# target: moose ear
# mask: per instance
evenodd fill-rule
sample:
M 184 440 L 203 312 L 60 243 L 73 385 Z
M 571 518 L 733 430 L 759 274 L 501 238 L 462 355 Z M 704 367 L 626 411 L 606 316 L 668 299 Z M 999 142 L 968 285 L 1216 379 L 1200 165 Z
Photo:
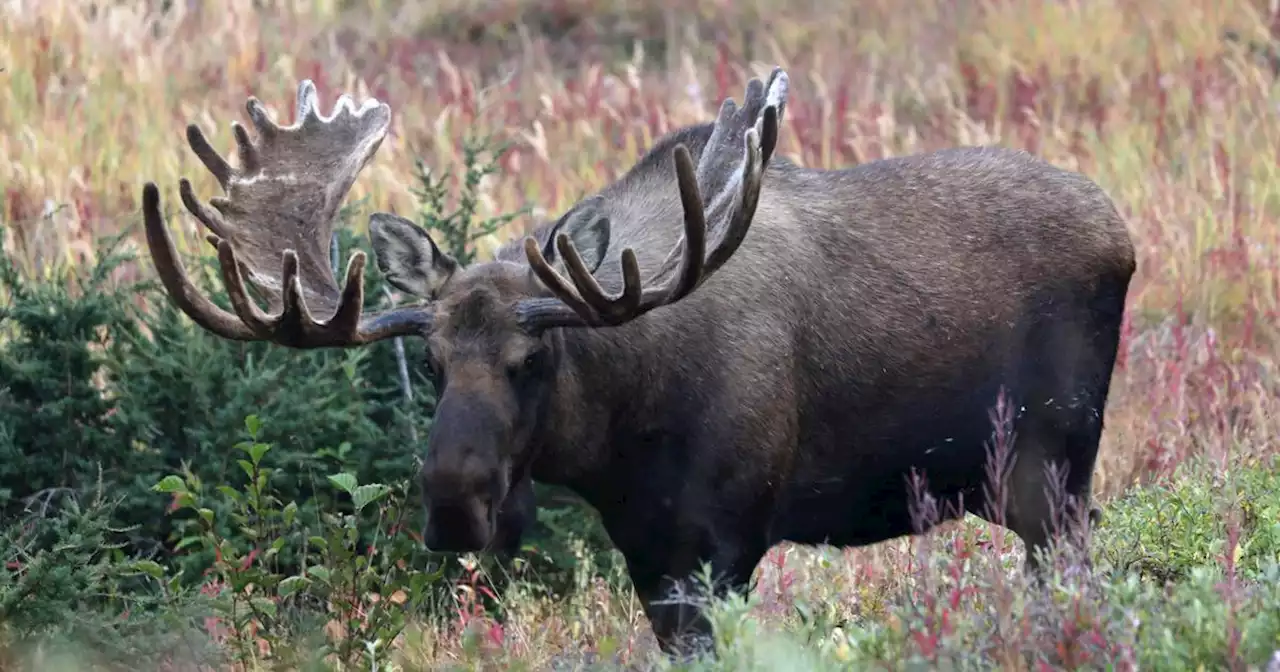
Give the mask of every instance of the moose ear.
M 441 288 L 458 268 L 458 263 L 454 258 L 440 250 L 426 231 L 407 219 L 388 213 L 376 213 L 370 216 L 370 232 L 377 265 L 390 284 L 403 291 L 423 298 L 434 299 Z
M 563 262 L 559 259 L 555 244 L 555 240 L 560 233 L 566 233 L 588 269 L 594 273 L 604 260 L 610 241 L 611 229 L 610 220 L 600 207 L 602 200 L 598 195 L 578 204 L 563 216 L 550 230 L 542 251 L 544 257 L 551 263 Z

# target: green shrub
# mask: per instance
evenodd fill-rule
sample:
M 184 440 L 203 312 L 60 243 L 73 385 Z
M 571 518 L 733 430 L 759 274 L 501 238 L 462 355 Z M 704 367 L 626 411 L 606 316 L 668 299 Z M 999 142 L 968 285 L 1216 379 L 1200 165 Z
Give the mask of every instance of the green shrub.
M 1280 560 L 1280 465 L 1274 458 L 1271 462 L 1240 466 L 1225 474 L 1199 460 L 1181 464 L 1167 483 L 1136 487 L 1108 507 L 1095 547 L 1100 562 L 1120 573 L 1134 572 L 1160 582 L 1183 580 L 1196 568 L 1217 563 L 1228 541 L 1233 523 L 1238 526 L 1239 543 L 1234 551 L 1237 570 L 1246 576 L 1255 576 Z
M 425 549 L 405 531 L 406 517 L 412 509 L 407 479 L 397 484 L 361 483 L 349 471 L 327 474 L 328 491 L 342 494 L 345 501 L 328 500 L 320 509 L 319 520 L 309 524 L 298 517 L 298 502 L 281 498 L 274 483 L 283 480 L 281 470 L 267 465 L 273 446 L 260 440 L 263 427 L 255 416 L 246 420 L 249 439 L 235 445 L 236 464 L 244 474 L 210 489 L 193 473 L 166 475 L 153 489 L 174 496 L 174 510 L 195 513 L 178 546 L 199 546 L 216 557 L 205 579 L 221 633 L 239 663 L 249 667 L 264 658 L 280 661 L 297 650 L 292 643 L 304 632 L 327 632 L 309 652 L 319 660 L 332 656 L 343 664 L 385 664 L 389 644 L 400 635 L 410 617 L 424 615 L 424 607 L 445 574 L 439 569 L 423 570 Z M 235 534 L 223 534 L 213 503 L 228 511 L 227 525 Z
M 163 568 L 155 562 L 126 557 L 121 533 L 109 524 L 114 507 L 99 487 L 82 503 L 72 492 L 63 491 L 13 520 L 0 532 L 0 644 L 0 651 L 40 651 L 46 662 L 65 657 L 83 661 L 89 651 L 98 663 L 156 665 L 177 655 L 196 662 L 218 657 L 196 629 L 202 599 L 165 578 Z
M 713 605 L 719 660 L 701 659 L 675 666 L 679 669 L 787 670 L 792 669 L 1158 669 L 1163 670 L 1262 669 L 1280 647 L 1280 535 L 1280 473 L 1275 461 L 1236 467 L 1228 480 L 1216 479 L 1214 466 L 1191 461 L 1169 482 L 1139 488 L 1110 506 L 1093 542 L 1095 571 L 1081 573 L 1065 554 L 1057 555 L 1054 570 L 1043 587 L 1036 588 L 1008 558 L 978 551 L 982 526 L 969 526 L 955 533 L 930 533 L 929 540 L 942 536 L 947 543 L 916 541 L 926 551 L 902 592 L 891 595 L 884 609 L 847 618 L 837 615 L 840 599 L 802 609 L 785 633 L 766 632 L 748 609 L 759 597 L 732 596 Z M 1242 525 L 1232 533 L 1232 507 L 1243 508 Z
M 117 421 L 111 417 L 115 404 L 103 394 L 97 380 L 119 340 L 136 334 L 136 324 L 127 313 L 127 293 L 110 286 L 109 275 L 124 258 L 113 253 L 115 241 L 107 241 L 103 261 L 85 276 L 62 276 L 47 282 L 27 283 L 0 246 L 0 295 L 8 298 L 0 309 L 0 519 L 13 520 L 31 503 L 63 499 L 54 495 L 87 491 L 96 481 L 100 469 L 106 482 L 113 483 L 125 464 L 132 467 L 136 459 L 116 435 Z

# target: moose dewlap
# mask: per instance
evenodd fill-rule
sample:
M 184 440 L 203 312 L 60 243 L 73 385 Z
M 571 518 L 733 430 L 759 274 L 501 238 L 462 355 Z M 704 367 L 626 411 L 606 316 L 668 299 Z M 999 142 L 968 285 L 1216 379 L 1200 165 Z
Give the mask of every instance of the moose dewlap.
M 707 562 L 724 587 L 744 588 L 762 554 L 779 541 L 859 546 L 914 532 L 909 480 L 917 472 L 940 503 L 1002 523 L 1021 537 L 1030 551 L 1045 548 L 1052 538 L 1051 473 L 1079 512 L 1089 511 L 1090 485 L 1135 254 L 1126 226 L 1107 195 L 1094 182 L 1015 150 L 965 147 L 827 171 L 801 167 L 774 155 L 788 96 L 788 77 L 776 68 L 767 82 L 750 80 L 741 106 L 726 100 L 714 122 L 681 129 L 662 139 L 621 178 L 498 252 L 494 260 L 463 267 L 413 223 L 390 214 L 373 214 L 370 226 L 377 264 L 391 284 L 423 301 L 376 314 L 362 313 L 364 254 L 352 254 L 340 283 L 329 265 L 329 245 L 336 213 L 357 175 L 385 138 L 392 115 L 387 104 L 340 97 L 331 115 L 322 115 L 312 83 L 299 85 L 295 124 L 280 127 L 252 97 L 246 106 L 258 138 L 234 123 L 239 163 L 233 168 L 192 124 L 187 142 L 224 189 L 226 196 L 200 202 L 185 179 L 179 184 L 183 203 L 210 231 L 234 313 L 217 307 L 190 284 L 160 213 L 158 188 L 149 182 L 142 191 L 148 244 L 161 278 L 175 303 L 203 328 L 230 339 L 270 341 L 293 348 L 352 347 L 395 336 L 420 336 L 440 399 L 421 474 L 428 546 L 449 552 L 516 547 L 534 508 L 530 479 L 569 486 L 597 508 L 628 569 L 664 650 L 673 651 L 710 628 L 696 607 L 665 600 Z M 998 507 L 984 499 L 992 408 L 1002 393 L 1016 411 L 1012 460 Z M 265 309 L 248 296 L 246 284 L 267 300 Z

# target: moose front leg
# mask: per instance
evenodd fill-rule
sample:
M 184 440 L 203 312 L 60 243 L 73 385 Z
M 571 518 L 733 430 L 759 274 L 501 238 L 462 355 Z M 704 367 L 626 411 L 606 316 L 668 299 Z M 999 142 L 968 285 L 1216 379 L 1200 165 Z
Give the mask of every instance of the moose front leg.
M 670 656 L 691 657 L 700 653 L 713 651 L 712 626 L 705 610 L 704 598 L 698 582 L 688 575 L 679 579 L 664 576 L 657 579 L 636 583 L 636 589 L 661 650 Z
M 501 506 L 497 518 L 497 527 L 491 547 L 509 559 L 516 557 L 522 547 L 524 535 L 536 523 L 536 499 L 532 481 L 526 477 L 514 484 Z
M 667 552 L 655 557 L 652 546 L 642 559 L 626 555 L 632 580 L 660 647 L 665 654 L 682 657 L 714 652 L 712 625 L 706 611 L 710 599 L 726 597 L 730 591 L 743 592 L 748 591 L 752 573 L 767 549 L 766 543 L 749 543 L 739 535 L 728 537 L 705 530 L 670 536 L 671 541 L 661 546 Z M 712 592 L 708 596 L 702 572 L 704 565 L 709 565 Z

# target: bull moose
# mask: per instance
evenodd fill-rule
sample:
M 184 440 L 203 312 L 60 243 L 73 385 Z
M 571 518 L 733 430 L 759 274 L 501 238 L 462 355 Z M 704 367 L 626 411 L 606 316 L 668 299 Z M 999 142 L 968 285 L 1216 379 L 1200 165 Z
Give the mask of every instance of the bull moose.
M 351 185 L 387 134 L 392 112 L 386 103 L 339 98 L 330 117 L 322 115 L 312 82 L 299 84 L 294 125 L 279 126 L 255 97 L 246 106 L 258 140 L 233 121 L 238 167 L 218 155 L 195 124 L 187 127 L 188 144 L 227 194 L 202 203 L 186 179 L 179 181 L 184 206 L 211 232 L 233 313 L 214 304 L 189 282 L 163 219 L 154 182 L 142 190 L 147 244 L 171 300 L 201 327 L 229 340 L 263 340 L 294 348 L 353 347 L 396 336 L 421 336 L 439 400 L 420 475 L 426 513 L 425 542 L 432 550 L 460 552 L 489 549 L 526 516 L 532 480 L 567 486 L 593 506 L 622 555 L 663 651 L 674 653 L 711 627 L 699 606 L 666 598 L 708 564 L 721 587 L 745 589 L 760 558 L 777 542 L 852 546 L 913 534 L 908 475 L 923 473 L 930 495 L 1005 526 L 1025 541 L 1028 571 L 1037 570 L 1035 554 L 1061 535 L 1050 523 L 1047 465 L 1066 471 L 1062 486 L 1078 507 L 1087 506 L 1135 254 L 1126 225 L 1106 193 L 1089 179 L 1009 148 L 969 147 L 874 161 L 838 171 L 803 167 L 774 155 L 790 86 L 780 67 L 766 81 L 749 80 L 741 107 L 725 99 L 714 122 L 688 126 L 662 138 L 624 175 L 484 261 L 463 268 L 414 223 L 390 213 L 372 214 L 369 227 L 377 264 L 389 283 L 422 302 L 363 315 L 364 253 L 353 252 L 340 285 L 328 257 L 335 216 Z M 1019 409 L 1002 511 L 979 506 L 992 428 L 989 409 L 1003 390 Z M 265 309 L 247 295 L 247 284 L 268 304 Z

